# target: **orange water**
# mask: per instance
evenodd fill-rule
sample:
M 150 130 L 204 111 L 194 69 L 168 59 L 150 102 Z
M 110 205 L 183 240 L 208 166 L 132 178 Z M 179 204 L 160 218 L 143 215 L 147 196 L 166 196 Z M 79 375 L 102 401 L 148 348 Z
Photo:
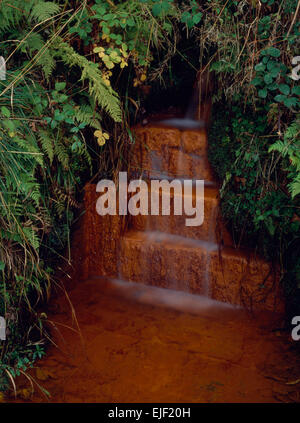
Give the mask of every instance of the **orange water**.
M 268 313 L 253 316 L 242 310 L 204 298 L 183 293 L 117 281 L 94 279 L 76 285 L 69 293 L 81 333 L 70 311 L 69 303 L 64 296 L 51 302 L 48 315 L 57 347 L 51 346 L 46 357 L 30 372 L 34 379 L 52 394 L 48 401 L 59 402 L 270 402 L 299 400 L 299 384 L 288 384 L 300 378 L 300 356 L 295 350 L 296 343 L 291 340 L 289 335 L 280 330 L 277 317 Z M 17 387 L 21 401 L 43 402 L 47 400 L 35 385 L 35 393 L 29 398 L 26 381 L 19 378 Z

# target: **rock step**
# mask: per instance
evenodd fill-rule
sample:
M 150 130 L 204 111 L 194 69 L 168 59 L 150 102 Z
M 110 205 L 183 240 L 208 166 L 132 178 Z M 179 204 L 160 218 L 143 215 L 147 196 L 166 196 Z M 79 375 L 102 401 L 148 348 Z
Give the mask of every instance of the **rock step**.
M 189 292 L 195 294 L 209 295 L 213 299 L 237 305 L 242 305 L 249 308 L 282 311 L 283 304 L 278 300 L 278 289 L 269 264 L 245 251 L 238 251 L 232 248 L 226 247 L 220 250 L 217 244 L 205 241 L 194 240 L 180 236 L 156 232 L 127 231 L 120 241 L 120 252 L 118 268 L 120 278 L 134 282 L 141 282 L 146 284 Z
M 206 132 L 204 128 L 196 130 L 182 130 L 174 128 L 166 128 L 152 123 L 151 126 L 138 126 L 134 128 L 135 144 L 142 144 L 149 150 L 160 151 L 165 146 L 172 148 L 172 147 L 180 149 L 186 153 L 192 153 L 200 155 L 206 154 L 208 145 Z
M 213 172 L 207 158 L 207 137 L 204 130 L 192 131 L 181 131 L 177 129 L 169 129 L 157 127 L 144 127 L 135 129 L 135 144 L 131 152 L 131 168 L 140 172 L 145 171 L 161 172 L 177 178 L 203 179 L 207 181 L 214 181 L 214 177 Z
M 204 220 L 202 225 L 196 226 L 186 226 L 186 220 L 191 218 L 184 213 L 181 215 L 174 215 L 174 193 L 171 189 L 170 200 L 171 208 L 171 214 L 166 216 L 162 215 L 160 208 L 160 216 L 146 215 L 129 216 L 129 224 L 132 229 L 139 231 L 159 231 L 166 233 L 183 236 L 189 238 L 217 242 L 221 242 L 222 244 L 232 246 L 233 244 L 229 233 L 218 217 L 219 205 L 219 190 L 216 188 L 211 188 L 210 186 L 206 186 L 204 190 Z M 194 207 L 196 203 L 196 193 L 194 188 L 191 201 Z M 187 193 L 183 193 L 183 202 L 189 196 Z M 162 193 L 160 189 L 160 205 L 162 205 Z M 149 211 L 151 210 L 150 199 L 150 194 L 149 197 Z M 182 207 L 184 209 L 184 203 Z M 151 187 L 151 192 L 153 191 Z
M 131 168 L 128 173 L 129 175 L 129 179 L 140 179 L 140 178 L 147 181 L 156 180 L 167 180 L 171 182 L 175 179 L 179 181 L 184 185 L 184 181 L 187 180 L 192 181 L 193 188 L 195 185 L 196 179 L 183 177 L 177 177 L 173 175 L 168 174 L 167 172 L 163 172 L 151 169 L 149 170 L 146 169 L 141 172 L 141 171 L 136 168 Z M 204 180 L 204 184 L 205 188 L 210 188 L 219 189 L 219 184 L 214 180 L 212 181 Z

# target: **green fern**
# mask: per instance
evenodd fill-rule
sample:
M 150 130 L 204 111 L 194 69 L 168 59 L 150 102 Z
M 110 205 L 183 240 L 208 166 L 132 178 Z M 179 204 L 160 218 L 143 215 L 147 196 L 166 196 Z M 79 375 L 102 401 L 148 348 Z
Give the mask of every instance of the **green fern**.
M 299 136 L 300 130 L 300 121 L 298 116 L 297 118 L 285 131 L 283 140 L 278 140 L 273 144 L 269 148 L 269 152 L 276 151 L 280 154 L 283 158 L 288 157 L 290 163 L 290 167 L 291 171 L 288 176 L 293 180 L 287 185 L 291 193 L 292 198 L 293 198 L 300 193 L 300 140 Z
M 41 144 L 43 150 L 47 155 L 48 158 L 50 162 L 50 164 L 52 164 L 54 156 L 54 147 L 52 138 L 47 131 L 43 130 L 42 129 L 39 133 L 39 140 Z
M 54 144 L 54 148 L 55 154 L 57 157 L 59 161 L 64 167 L 66 169 L 70 168 L 69 167 L 70 161 L 69 156 L 67 150 L 62 141 L 58 140 L 56 140 Z
M 37 65 L 41 66 L 47 80 L 48 80 L 55 67 L 55 62 L 48 49 L 44 49 L 45 41 L 41 34 L 35 31 L 29 33 L 28 26 L 32 26 L 36 23 L 41 23 L 59 13 L 60 9 L 59 5 L 53 2 L 46 2 L 38 0 L 30 0 L 25 2 L 22 0 L 14 0 L 13 2 L 9 0 L 2 0 L 0 4 L 0 35 L 2 34 L 13 33 L 14 30 L 19 29 L 17 37 L 18 40 L 22 40 L 22 42 L 17 41 L 17 48 L 23 53 L 27 52 L 31 58 L 36 52 L 44 51 L 37 56 Z M 22 29 L 26 26 L 26 30 Z
M 32 247 L 36 250 L 38 250 L 40 243 L 40 241 L 37 234 L 35 232 L 32 227 L 23 227 L 22 229 L 24 236 L 25 234 L 26 239 Z
M 64 200 L 60 199 L 55 202 L 55 210 L 60 219 L 61 218 L 65 212 L 66 204 Z
M 28 136 L 24 137 L 26 138 L 24 139 L 17 136 L 13 138 L 13 140 L 17 145 L 23 149 L 25 154 L 27 153 L 31 153 L 31 155 L 32 159 L 36 161 L 36 163 L 43 167 L 44 166 L 43 155 L 38 146 L 34 137 Z
M 269 147 L 269 152 L 276 151 L 283 155 L 284 157 L 287 154 L 288 150 L 288 146 L 281 140 L 277 140 L 276 142 Z
M 91 174 L 92 174 L 92 161 L 91 156 L 88 151 L 87 148 L 86 144 L 83 144 L 81 148 L 78 153 L 78 154 L 86 160 L 83 160 L 87 163 Z
M 28 26 L 29 24 L 37 22 L 40 23 L 49 18 L 59 13 L 60 9 L 59 5 L 53 2 L 47 2 L 39 0 L 26 0 L 28 1 L 20 0 L 2 0 L 0 4 L 0 33 L 10 31 L 14 28 L 21 27 L 23 22 Z
M 25 198 L 29 199 L 29 198 L 33 200 L 36 206 L 37 207 L 38 207 L 41 199 L 40 186 L 35 179 L 32 173 L 30 174 L 23 174 L 22 177 L 22 181 L 20 185 L 19 184 L 19 189 L 25 196 Z
M 292 198 L 294 198 L 298 195 L 300 194 L 300 175 L 298 175 L 288 186 L 289 189 L 291 194 Z
M 47 2 L 39 1 L 38 3 L 34 5 L 32 9 L 30 14 L 30 18 L 37 21 L 38 22 L 42 22 L 46 20 L 59 13 L 60 9 L 60 6 L 53 2 Z
M 49 81 L 49 79 L 55 68 L 55 61 L 48 50 L 46 48 L 38 58 L 37 63 L 37 65 L 41 66 L 45 76 L 46 80 Z
M 16 0 L 12 5 L 10 0 L 2 0 L 0 6 L 0 35 L 16 27 L 20 23 L 23 18 L 23 13 L 21 7 L 21 0 Z M 29 1 L 30 5 L 33 2 Z M 23 4 L 24 6 L 24 1 Z
M 109 87 L 105 85 L 102 78 L 102 74 L 97 65 L 79 54 L 75 52 L 76 51 L 59 37 L 53 44 L 51 48 L 53 51 L 53 56 L 62 60 L 67 65 L 71 67 L 78 66 L 81 70 L 81 81 L 87 80 L 89 85 L 89 93 L 99 105 L 102 108 L 110 115 L 115 122 L 121 122 L 121 110 L 118 95 Z
M 26 38 L 24 44 L 23 48 L 27 50 L 27 51 L 31 57 L 37 52 L 39 52 L 43 49 L 42 53 L 38 55 L 36 64 L 41 67 L 47 80 L 48 80 L 52 73 L 55 67 L 55 61 L 50 52 L 48 48 L 44 48 L 45 42 L 43 38 L 39 33 L 33 32 Z M 24 39 L 26 34 L 24 33 Z
M 75 119 L 80 123 L 84 123 L 90 126 L 95 129 L 101 129 L 100 118 L 101 118 L 100 114 L 94 111 L 93 110 L 91 106 L 87 105 L 85 105 L 81 106 L 75 107 L 74 111 L 75 115 Z

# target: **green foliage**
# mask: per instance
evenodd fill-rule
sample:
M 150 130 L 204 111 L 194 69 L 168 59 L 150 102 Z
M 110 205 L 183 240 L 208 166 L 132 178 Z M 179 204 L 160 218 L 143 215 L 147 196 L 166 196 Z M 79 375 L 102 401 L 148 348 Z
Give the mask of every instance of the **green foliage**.
M 254 115 L 244 115 L 240 113 L 238 107 L 234 107 L 231 112 L 228 111 L 224 117 L 227 125 L 222 129 L 222 121 L 217 120 L 214 124 L 211 135 L 211 161 L 224 181 L 222 189 L 222 204 L 224 215 L 231 222 L 238 243 L 242 235 L 247 242 L 251 241 L 253 246 L 258 246 L 267 257 L 273 257 L 275 245 L 279 246 L 283 236 L 289 237 L 296 235 L 300 228 L 299 221 L 291 222 L 298 209 L 284 188 L 284 184 L 278 184 L 279 170 L 273 167 L 273 159 L 268 153 L 269 140 L 263 136 L 267 129 L 262 117 L 258 117 Z M 216 155 L 216 146 L 220 147 Z M 281 252 L 275 248 L 275 254 Z
M 22 0 L 14 0 L 13 4 L 8 0 L 2 0 L 0 7 L 0 32 L 1 38 L 6 39 L 18 40 L 16 48 L 25 54 L 31 56 L 35 53 L 42 52 L 37 59 L 37 63 L 42 67 L 46 78 L 49 78 L 54 68 L 54 62 L 47 48 L 45 48 L 45 42 L 43 37 L 40 33 L 41 26 L 45 21 L 45 26 L 52 16 L 59 14 L 60 6 L 53 2 L 46 2 L 38 0 L 30 0 L 24 3 Z M 7 58 L 7 47 L 13 48 L 13 43 L 3 45 L 3 53 Z
M 220 1 L 206 2 L 201 10 L 205 16 L 205 21 L 200 29 L 199 40 L 203 50 L 210 58 L 210 70 L 214 72 L 217 83 L 214 95 L 215 109 L 210 137 L 210 159 L 221 181 L 222 214 L 232 231 L 237 245 L 253 246 L 268 259 L 272 259 L 281 270 L 282 280 L 288 300 L 288 304 L 295 303 L 300 296 L 296 293 L 300 284 L 299 263 L 300 239 L 300 223 L 299 204 L 300 198 L 299 145 L 299 82 L 291 78 L 292 60 L 299 53 L 299 23 L 293 18 L 298 4 L 297 0 L 280 1 L 272 0 L 246 2 L 230 1 L 225 4 Z M 299 313 L 299 304 L 293 311 Z
M 55 83 L 55 89 L 48 93 L 41 85 L 27 80 L 15 87 L 13 108 L 8 95 L 0 98 L 0 186 L 1 190 L 0 203 L 1 207 L 0 220 L 0 260 L 2 264 L 2 276 L 0 280 L 0 315 L 7 315 L 10 334 L 5 344 L 1 346 L 2 363 L 0 369 L 0 378 L 7 380 L 7 370 L 14 377 L 21 359 L 23 371 L 35 358 L 34 349 L 36 345 L 18 331 L 27 328 L 28 334 L 39 330 L 38 319 L 32 305 L 36 298 L 48 298 L 52 271 L 49 267 L 51 259 L 56 260 L 55 251 L 59 252 L 68 240 L 69 229 L 73 214 L 72 209 L 78 206 L 75 197 L 75 187 L 81 184 L 81 177 L 91 166 L 91 159 L 82 130 L 88 125 L 99 126 L 96 114 L 91 118 L 91 106 L 86 105 L 82 109 L 61 91 L 67 87 L 65 83 Z M 19 313 L 25 311 L 27 317 L 19 324 L 15 324 L 23 318 Z M 45 266 L 44 257 L 49 265 Z M 26 351 L 22 351 L 22 344 Z
M 54 15 L 58 14 L 60 10 L 60 6 L 54 2 L 37 0 L 29 0 L 25 2 L 21 0 L 14 0 L 13 5 L 10 0 L 2 0 L 0 8 L 0 34 L 2 35 L 12 31 L 17 31 L 22 28 L 22 24 L 26 23 L 27 25 L 40 23 L 50 18 Z
M 32 8 L 30 12 L 30 19 L 37 21 L 39 23 L 51 18 L 53 16 L 58 14 L 60 10 L 60 6 L 57 4 L 53 2 L 49 1 L 45 2 L 46 1 L 37 1 L 39 2 L 34 2 Z
M 295 135 L 299 132 L 298 122 L 294 122 L 287 130 L 284 138 L 284 142 L 280 140 L 275 142 L 276 136 L 270 137 L 266 136 L 270 129 L 264 115 L 252 113 L 250 104 L 243 114 L 238 103 L 225 110 L 223 105 L 221 114 L 220 109 L 216 108 L 209 138 L 210 160 L 222 181 L 221 196 L 222 214 L 233 234 L 236 245 L 251 246 L 268 259 L 282 266 L 282 274 L 285 281 L 286 292 L 296 288 L 299 282 L 299 273 L 292 273 L 292 268 L 300 263 L 288 260 L 290 246 L 300 244 L 300 202 L 297 190 L 296 178 L 292 183 L 288 182 L 292 175 L 296 177 L 297 172 L 299 147 L 297 147 Z M 284 158 L 285 162 L 284 166 L 278 166 L 279 158 L 273 155 L 279 152 Z M 293 275 L 293 279 L 284 277 L 288 273 Z
M 93 97 L 94 101 L 98 103 L 112 118 L 116 122 L 121 122 L 121 113 L 119 101 L 116 93 L 110 88 L 105 85 L 102 78 L 102 74 L 96 65 L 79 54 L 75 52 L 73 48 L 66 43 L 59 39 L 58 39 L 52 47 L 53 55 L 55 58 L 59 58 L 68 66 L 73 67 L 78 66 L 81 71 L 81 81 L 87 80 L 89 85 L 88 86 L 90 95 Z
M 210 158 L 221 181 L 222 211 L 235 236 L 236 242 L 256 246 L 261 253 L 280 264 L 288 296 L 292 298 L 299 283 L 300 182 L 299 129 L 299 84 L 290 77 L 292 58 L 297 55 L 299 39 L 299 22 L 293 19 L 298 0 L 267 0 L 243 2 L 236 0 L 208 0 L 201 2 L 194 0 L 144 0 L 72 2 L 72 9 L 68 11 L 66 1 L 16 0 L 2 0 L 0 6 L 0 54 L 7 59 L 7 79 L 0 84 L 0 314 L 7 316 L 10 335 L 7 341 L 0 345 L 0 389 L 43 355 L 43 318 L 35 311 L 36 303 L 49 297 L 57 257 L 69 243 L 70 229 L 78 203 L 78 191 L 100 162 L 102 174 L 113 174 L 127 148 L 125 140 L 130 136 L 128 117 L 133 106 L 135 116 L 143 107 L 143 91 L 160 82 L 176 87 L 174 64 L 184 62 L 193 68 L 194 76 L 199 68 L 211 69 L 216 83 L 213 99 L 216 106 L 210 138 Z M 178 48 L 181 41 L 185 47 L 182 53 Z
M 94 5 L 86 12 L 80 24 L 71 27 L 68 31 L 72 34 L 76 33 L 86 45 L 93 43 L 93 52 L 99 55 L 100 59 L 99 63 L 105 84 L 110 87 L 110 77 L 117 71 L 120 65 L 121 70 L 132 63 L 135 73 L 135 78 L 129 77 L 135 87 L 143 85 L 147 78 L 147 72 L 154 61 L 154 54 L 163 49 L 170 59 L 175 53 L 174 36 L 179 24 L 183 24 L 189 31 L 200 23 L 202 16 L 199 6 L 195 0 L 188 0 L 179 7 L 177 2 L 173 0 L 129 0 L 115 3 L 113 7 L 107 0 L 96 0 Z
M 285 169 L 288 173 L 288 177 L 293 180 L 288 185 L 292 198 L 294 198 L 300 194 L 300 121 L 298 116 L 296 120 L 287 128 L 284 134 L 283 140 L 278 140 L 273 144 L 269 148 L 269 152 L 274 151 L 278 151 L 283 158 L 288 158 L 288 164 Z
M 0 346 L 0 387 L 7 387 L 11 380 L 32 365 L 35 359 L 42 356 L 44 347 L 43 330 L 44 322 L 35 310 L 36 303 L 48 299 L 53 281 L 52 275 L 55 264 L 69 240 L 70 228 L 77 205 L 76 192 L 83 182 L 83 176 L 90 174 L 92 166 L 91 151 L 86 141 L 86 134 L 89 129 L 101 128 L 101 114 L 96 110 L 99 104 L 116 120 L 120 120 L 120 107 L 115 94 L 103 84 L 94 83 L 97 78 L 101 81 L 101 73 L 85 58 L 76 53 L 69 44 L 55 37 L 52 44 L 47 45 L 49 37 L 49 23 L 43 22 L 59 12 L 60 6 L 53 2 L 18 2 L 16 10 L 9 2 L 2 1 L 0 10 L 1 36 L 11 42 L 1 44 L 1 54 L 9 59 L 7 65 L 7 79 L 1 82 L 0 109 L 0 254 L 0 315 L 7 318 L 9 336 Z M 63 54 L 67 64 L 63 70 L 57 62 Z M 90 97 L 82 89 L 85 80 L 92 91 Z M 48 84 L 49 77 L 55 69 L 56 73 Z M 42 49 L 43 54 L 36 57 Z M 70 79 L 66 82 L 67 72 Z
M 256 73 L 256 77 L 252 80 L 252 84 L 256 86 L 258 90 L 258 96 L 263 99 L 270 98 L 270 101 L 275 101 L 283 104 L 287 107 L 290 108 L 299 106 L 299 101 L 297 97 L 299 91 L 299 87 L 295 86 L 295 82 L 288 76 L 288 69 L 286 65 L 279 61 L 275 61 L 274 58 L 279 58 L 281 54 L 280 50 L 271 46 L 270 48 L 263 50 L 261 53 L 262 60 L 255 67 Z
M 1 81 L 0 92 L 0 271 L 0 315 L 7 318 L 9 334 L 8 339 L 0 345 L 0 388 L 6 387 L 12 379 L 31 366 L 36 358 L 40 358 L 44 352 L 44 320 L 36 311 L 36 304 L 47 300 L 50 294 L 56 262 L 69 242 L 71 226 L 78 203 L 77 194 L 85 180 L 91 173 L 98 158 L 95 149 L 99 148 L 90 133 L 96 130 L 98 144 L 102 147 L 109 135 L 103 131 L 103 127 L 120 137 L 122 129 L 122 107 L 118 93 L 113 89 L 107 70 L 112 69 L 122 71 L 130 60 L 136 74 L 128 73 L 128 84 L 134 86 L 136 81 L 142 84 L 155 52 L 166 47 L 169 51 L 175 23 L 183 23 L 188 29 L 200 22 L 200 16 L 191 16 L 199 10 L 195 1 L 187 4 L 182 14 L 175 2 L 170 0 L 145 2 L 135 1 L 117 2 L 115 6 L 106 1 L 98 0 L 91 7 L 78 2 L 77 8 L 66 12 L 66 2 L 33 0 L 12 2 L 3 0 L 0 6 L 0 37 L 6 41 L 0 44 L 0 54 L 7 59 L 7 80 Z M 96 50 L 92 43 L 102 47 L 105 53 L 102 59 Z M 114 71 L 112 83 L 120 76 Z M 110 162 L 105 163 L 106 158 L 101 158 L 107 169 Z M 120 154 L 121 146 L 115 150 Z

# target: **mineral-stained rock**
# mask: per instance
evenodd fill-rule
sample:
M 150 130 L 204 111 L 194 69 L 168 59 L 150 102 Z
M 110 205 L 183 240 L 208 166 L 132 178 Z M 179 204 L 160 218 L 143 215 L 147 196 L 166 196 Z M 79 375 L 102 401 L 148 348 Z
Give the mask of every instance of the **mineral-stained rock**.
M 205 185 L 204 196 L 204 223 L 197 227 L 190 227 L 185 224 L 186 215 L 175 216 L 173 212 L 174 194 L 171 195 L 171 216 L 109 216 L 99 216 L 96 211 L 96 203 L 100 194 L 96 192 L 96 185 L 88 184 L 85 188 L 85 213 L 81 220 L 79 229 L 75 232 L 73 245 L 78 245 L 75 255 L 74 265 L 77 274 L 83 279 L 93 276 L 103 276 L 122 279 L 155 286 L 186 291 L 196 294 L 208 295 L 217 300 L 245 306 L 250 309 L 261 309 L 282 311 L 283 307 L 282 295 L 279 288 L 278 276 L 270 264 L 250 252 L 233 248 L 233 242 L 219 215 L 219 200 L 218 189 L 212 185 Z M 207 159 L 207 138 L 204 130 L 190 131 L 151 126 L 135 128 L 136 139 L 132 152 L 131 169 L 145 169 L 149 170 L 148 188 L 152 178 L 162 179 L 164 175 L 173 178 L 204 179 L 213 182 L 213 174 Z

